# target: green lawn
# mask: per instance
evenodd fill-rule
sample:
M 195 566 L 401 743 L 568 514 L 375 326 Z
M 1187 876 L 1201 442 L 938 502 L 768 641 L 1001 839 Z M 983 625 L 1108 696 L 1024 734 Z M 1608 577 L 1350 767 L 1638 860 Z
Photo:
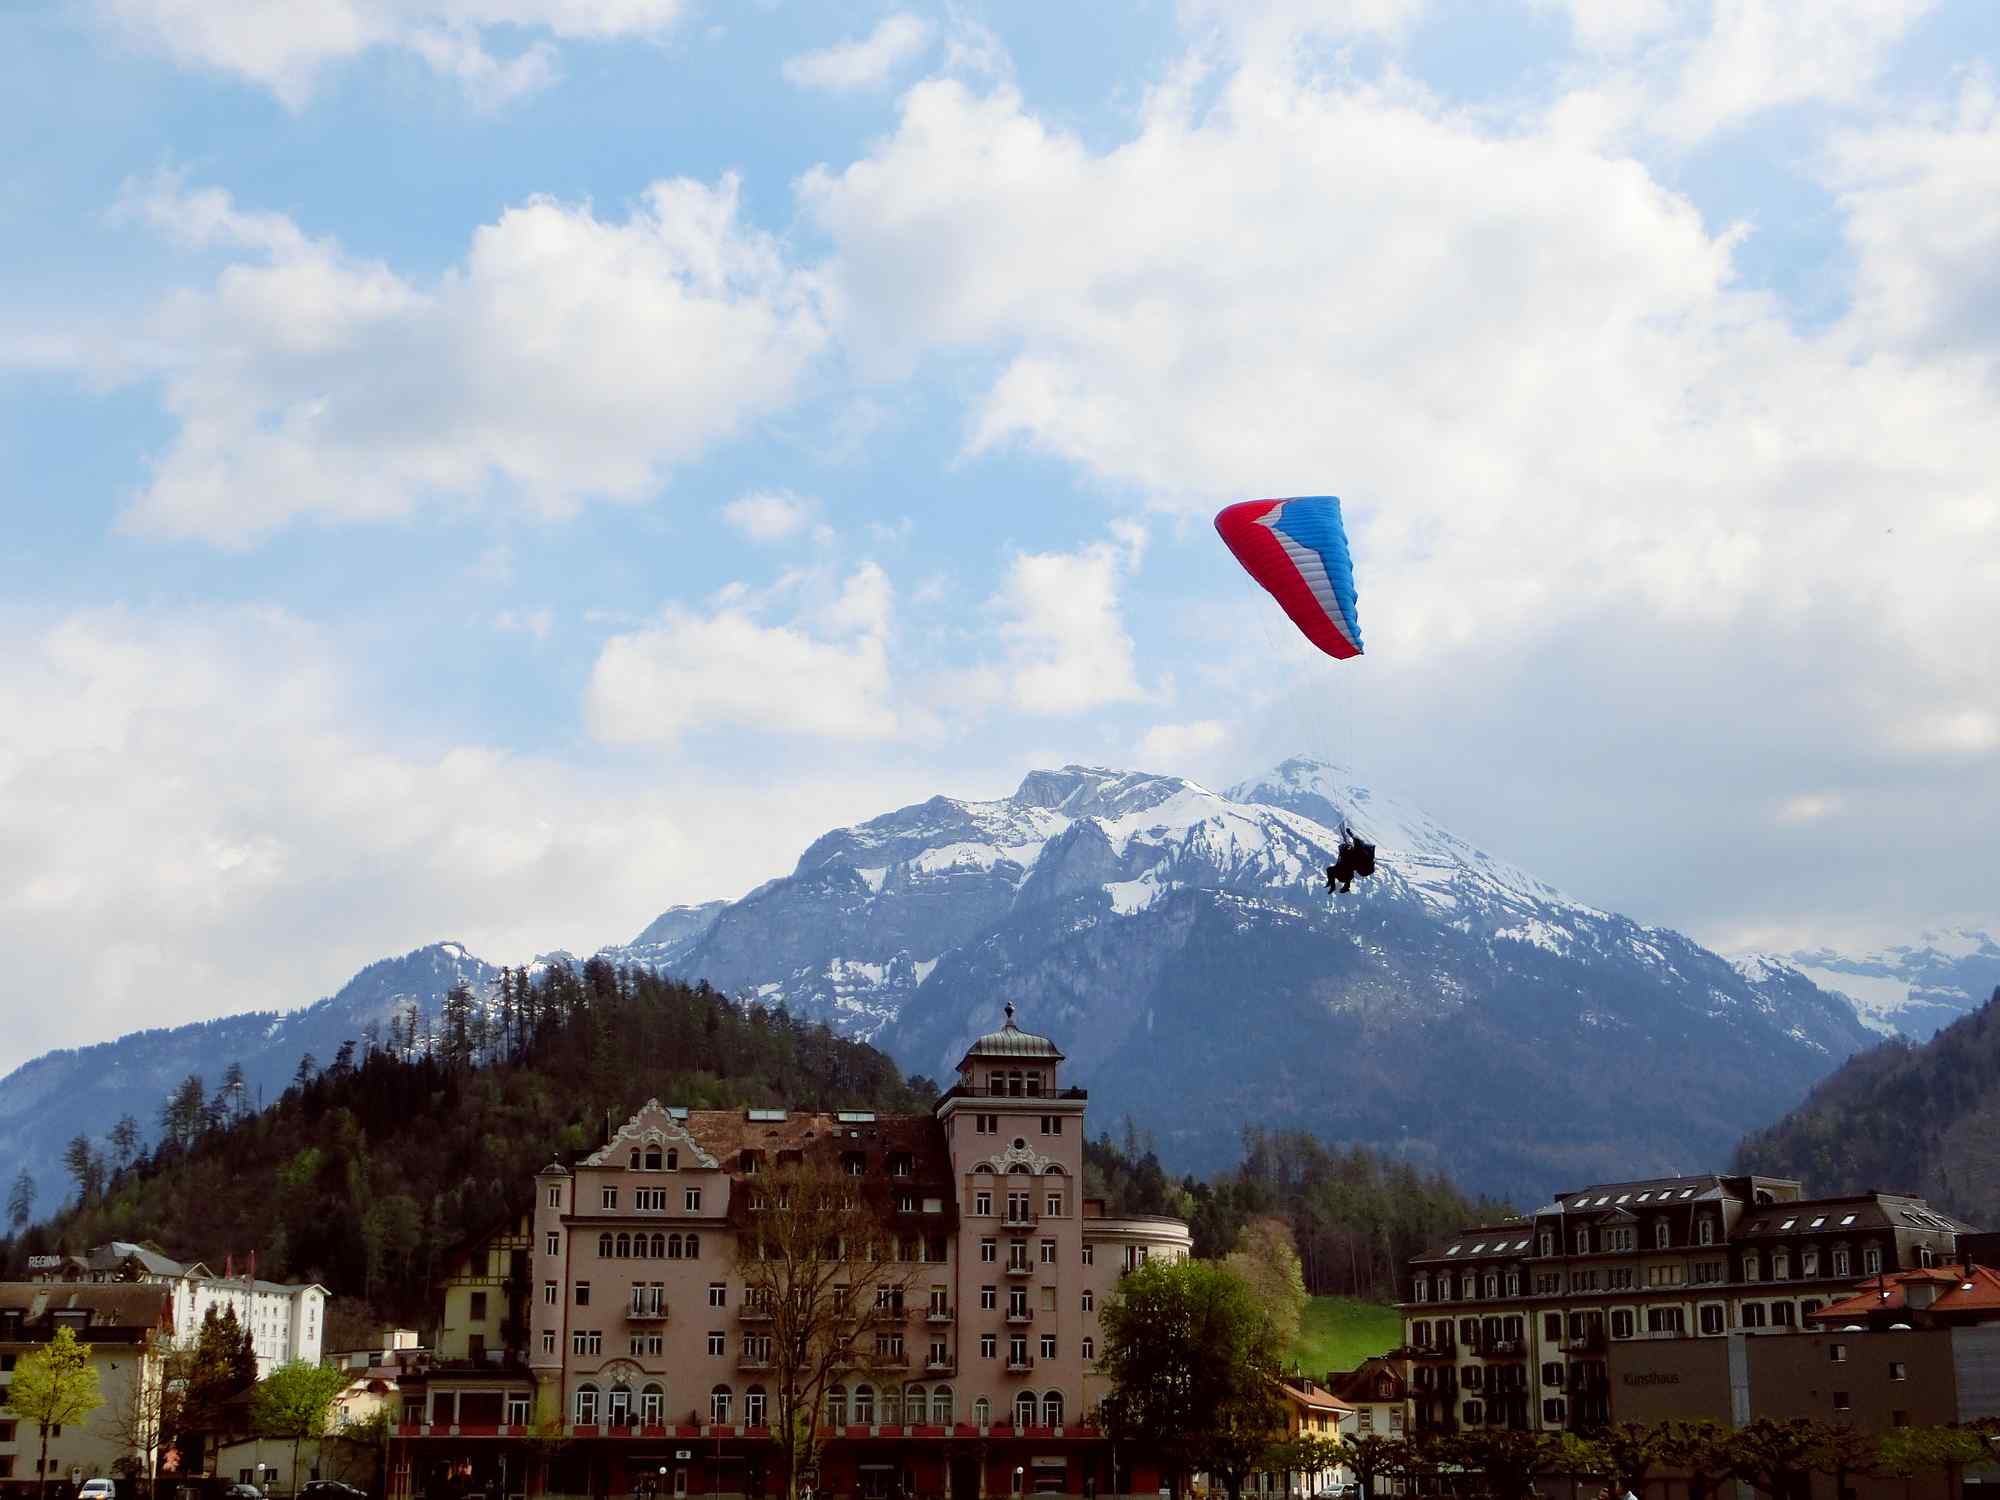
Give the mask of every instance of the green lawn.
M 1402 1337 L 1401 1318 L 1394 1307 L 1345 1297 L 1321 1296 L 1309 1300 L 1300 1335 L 1287 1359 L 1297 1361 L 1304 1374 L 1320 1380 L 1330 1371 L 1350 1370 L 1370 1355 L 1380 1354 L 1397 1345 Z

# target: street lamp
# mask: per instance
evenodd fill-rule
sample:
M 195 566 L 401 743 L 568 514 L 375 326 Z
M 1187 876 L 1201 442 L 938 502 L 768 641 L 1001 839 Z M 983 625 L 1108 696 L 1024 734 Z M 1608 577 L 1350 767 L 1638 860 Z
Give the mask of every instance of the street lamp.
M 1014 1470 L 1014 1495 L 1019 1496 L 1025 1495 L 1024 1481 L 1025 1471 L 1022 1466 L 1017 1465 Z

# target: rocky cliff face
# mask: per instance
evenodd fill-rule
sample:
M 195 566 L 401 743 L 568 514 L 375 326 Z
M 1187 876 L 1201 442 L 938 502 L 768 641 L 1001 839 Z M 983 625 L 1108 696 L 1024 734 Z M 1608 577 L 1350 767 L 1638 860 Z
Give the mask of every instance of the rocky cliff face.
M 939 798 L 821 837 L 790 874 L 720 911 L 661 966 L 873 1038 L 911 1069 L 946 1077 L 968 1039 L 997 1024 L 1005 1000 L 1064 1044 L 1104 1126 L 1131 1114 L 1179 1164 L 1201 1168 L 1229 1160 L 1242 1124 L 1292 1125 L 1403 1150 L 1475 1186 L 1529 1196 L 1555 1180 L 1638 1173 L 1724 1159 L 1743 1129 L 1772 1117 L 1869 1038 L 1851 1006 L 1789 967 L 1738 968 L 1682 936 L 1586 906 L 1323 763 L 1295 759 L 1221 794 L 1179 778 L 1076 766 L 1029 775 L 1013 797 L 982 803 Z M 1344 822 L 1379 844 L 1379 875 L 1330 900 L 1321 879 Z M 636 947 L 606 955 L 645 962 Z

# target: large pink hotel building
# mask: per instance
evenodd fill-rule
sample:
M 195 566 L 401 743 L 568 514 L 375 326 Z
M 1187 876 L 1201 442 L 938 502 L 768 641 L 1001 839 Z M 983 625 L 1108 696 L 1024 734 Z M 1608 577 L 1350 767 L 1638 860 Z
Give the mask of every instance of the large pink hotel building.
M 1062 1086 L 1057 1045 L 1015 1026 L 1010 1005 L 1005 1026 L 973 1043 L 932 1116 L 688 1110 L 648 1102 L 594 1153 L 539 1173 L 525 1257 L 515 1230 L 510 1275 L 494 1275 L 520 1309 L 507 1354 L 436 1363 L 422 1382 L 407 1381 L 391 1469 L 392 1491 L 443 1500 L 456 1493 L 768 1496 L 780 1483 L 766 1424 L 772 1418 L 770 1333 L 735 1269 L 735 1242 L 758 1193 L 758 1175 L 799 1159 L 832 1160 L 885 1196 L 911 1279 L 901 1301 L 873 1319 L 874 1359 L 829 1395 L 819 1494 L 978 1497 L 1019 1493 L 1118 1494 L 1157 1483 L 1142 1454 L 1118 1453 L 1096 1428 L 1098 1310 L 1125 1270 L 1153 1257 L 1184 1258 L 1192 1246 L 1187 1224 L 1167 1217 L 1111 1218 L 1081 1194 L 1086 1092 Z

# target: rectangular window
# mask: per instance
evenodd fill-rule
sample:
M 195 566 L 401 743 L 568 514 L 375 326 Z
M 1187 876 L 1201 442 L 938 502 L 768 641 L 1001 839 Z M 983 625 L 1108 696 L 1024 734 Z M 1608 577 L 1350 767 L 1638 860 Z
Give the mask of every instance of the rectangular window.
M 693 1213 L 700 1213 L 702 1204 L 702 1189 L 691 1187 L 684 1190 L 684 1207 L 686 1212 Z
M 1723 1320 L 1724 1310 L 1720 1305 L 1706 1304 L 1699 1309 L 1700 1331 L 1708 1336 L 1723 1333 Z
M 580 1281 L 575 1284 L 575 1305 L 581 1307 L 590 1305 L 590 1282 Z
M 1086 1242 L 1081 1249 L 1081 1263 L 1088 1266 L 1094 1264 L 1094 1246 Z
M 561 1208 L 561 1192 L 560 1185 L 550 1185 L 547 1190 L 546 1199 L 547 1205 L 552 1208 Z
M 1047 1215 L 1051 1217 L 1061 1217 L 1063 1213 L 1063 1195 L 1059 1192 L 1051 1192 L 1046 1195 L 1045 1203 Z
M 469 1316 L 472 1321 L 479 1322 L 485 1321 L 488 1315 L 488 1297 L 484 1291 L 470 1293 L 469 1301 Z
M 994 1263 L 997 1258 L 997 1241 L 992 1238 L 982 1238 L 979 1243 L 979 1258 L 982 1263 Z
M 1880 1248 L 1868 1248 L 1863 1250 L 1863 1274 L 1871 1275 L 1880 1273 L 1882 1269 L 1882 1254 Z
M 990 1190 L 979 1190 L 974 1193 L 974 1215 L 979 1216 L 991 1216 L 993 1211 L 993 1198 Z
M 1040 1241 L 1040 1263 L 1052 1265 L 1056 1263 L 1056 1240 L 1045 1238 Z
M 1056 1335 L 1046 1333 L 1041 1335 L 1040 1344 L 1041 1357 L 1045 1359 L 1053 1359 L 1056 1355 Z
M 722 1308 L 726 1306 L 726 1283 L 709 1283 L 708 1288 L 708 1305 L 713 1308 Z
M 1094 1291 L 1086 1287 L 1081 1294 L 1081 1311 L 1089 1313 L 1094 1312 Z
M 1889 1379 L 1893 1382 L 1899 1382 L 1907 1379 L 1907 1367 L 1904 1362 L 1892 1361 L 1889 1365 Z
M 553 1306 L 558 1303 L 558 1283 L 553 1280 L 546 1280 L 543 1286 L 543 1301 L 545 1305 Z
M 996 1335 L 989 1333 L 980 1335 L 980 1353 L 982 1357 L 989 1359 L 995 1357 L 997 1345 Z
M 993 1310 L 997 1308 L 997 1287 L 988 1285 L 980 1287 L 979 1298 L 979 1305 L 982 1310 Z
M 541 1337 L 541 1347 L 543 1354 L 554 1355 L 556 1351 L 557 1331 L 551 1328 L 542 1330 Z
M 1830 1361 L 1837 1364 L 1846 1362 L 1847 1354 L 1847 1349 L 1845 1345 L 1840 1343 L 1830 1344 L 1828 1350 Z
M 706 1345 L 707 1353 L 711 1356 L 722 1356 L 725 1352 L 726 1345 L 725 1334 L 721 1331 L 712 1331 L 706 1335 Z
M 975 1134 L 997 1134 L 997 1114 L 975 1114 Z
M 1837 1390 L 1832 1393 L 1832 1409 L 1837 1412 L 1843 1412 L 1851 1410 L 1851 1398 L 1849 1392 Z
M 600 1331 L 592 1330 L 578 1330 L 573 1333 L 573 1354 L 580 1356 L 600 1355 L 602 1351 L 602 1336 Z
M 529 1422 L 530 1404 L 529 1397 L 518 1395 L 508 1395 L 506 1406 L 506 1422 L 509 1427 L 524 1426 Z
M 635 1208 L 641 1212 L 665 1212 L 667 1208 L 667 1190 L 663 1188 L 642 1188 L 635 1191 Z
M 608 1210 L 615 1210 L 618 1205 L 618 1190 L 616 1186 L 606 1186 L 601 1189 L 601 1208 Z

